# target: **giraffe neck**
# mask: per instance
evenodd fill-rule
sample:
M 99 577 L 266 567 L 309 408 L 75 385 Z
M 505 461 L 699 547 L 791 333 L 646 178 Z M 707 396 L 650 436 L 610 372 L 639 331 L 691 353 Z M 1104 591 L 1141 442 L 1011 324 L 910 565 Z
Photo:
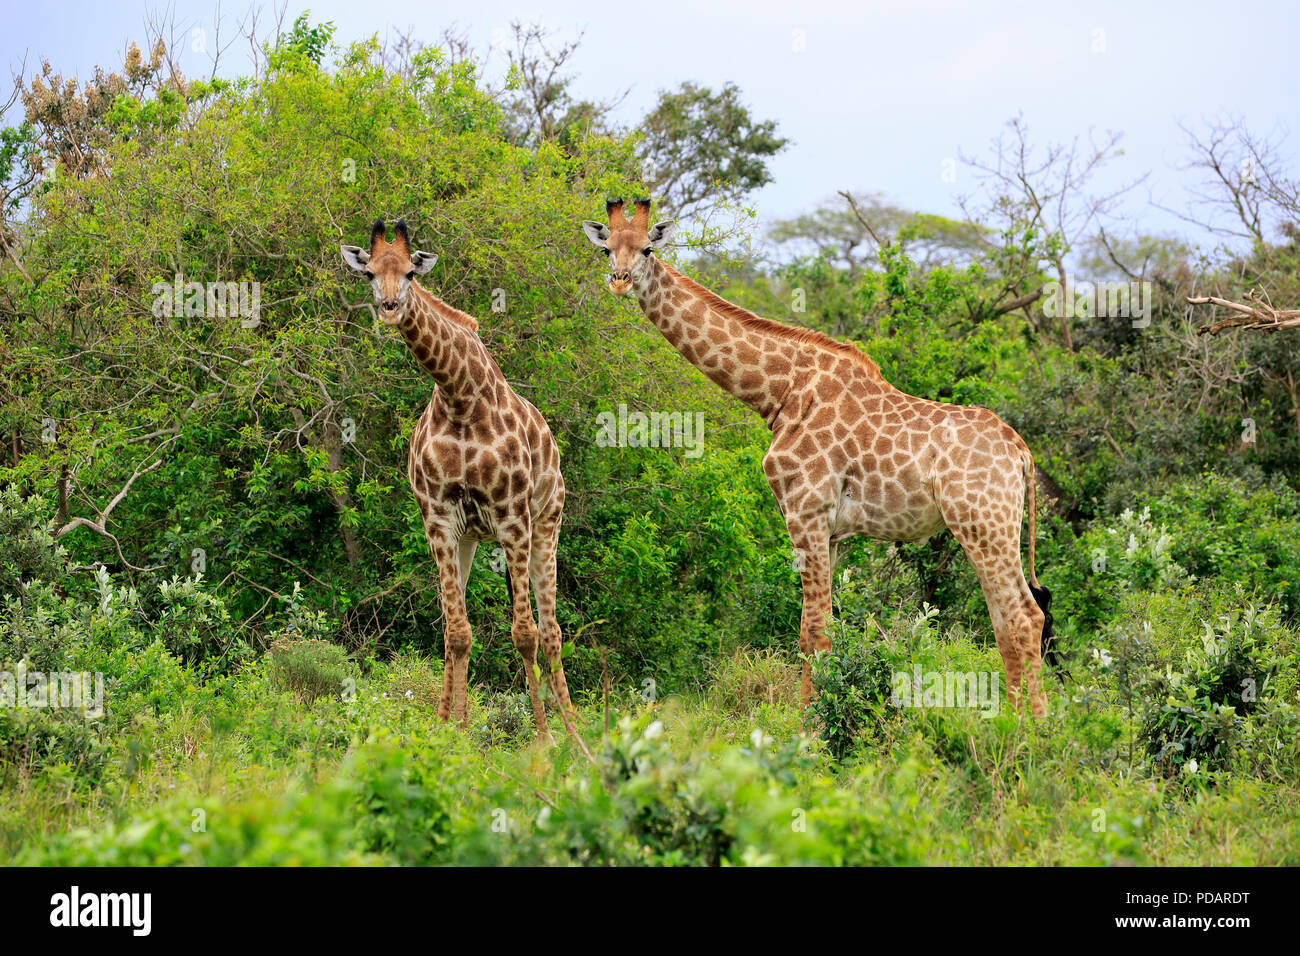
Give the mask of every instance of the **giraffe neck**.
M 399 327 L 409 349 L 423 367 L 434 379 L 454 416 L 467 414 L 481 403 L 499 401 L 506 380 L 476 333 L 477 324 L 473 318 L 443 302 L 413 281 L 411 285 L 411 301 Z
M 740 316 L 750 314 L 707 292 L 655 256 L 632 284 L 643 313 L 678 351 L 709 378 L 758 413 L 771 427 L 794 383 L 800 352 L 789 336 L 799 331 L 792 329 L 782 336 L 780 324 L 752 316 L 748 322 Z

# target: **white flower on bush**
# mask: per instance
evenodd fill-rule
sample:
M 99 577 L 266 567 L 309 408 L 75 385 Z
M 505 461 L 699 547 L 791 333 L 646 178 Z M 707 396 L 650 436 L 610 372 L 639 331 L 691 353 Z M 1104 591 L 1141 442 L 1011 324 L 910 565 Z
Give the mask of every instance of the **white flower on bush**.
M 1106 668 L 1110 667 L 1113 662 L 1112 656 L 1108 650 L 1104 648 L 1093 648 L 1091 652 L 1092 658 L 1100 662 L 1101 667 Z
M 643 734 L 644 739 L 649 740 L 654 740 L 663 734 L 664 728 L 662 721 L 656 720 L 647 727 Z
M 1193 758 L 1184 764 L 1183 768 L 1183 772 L 1188 775 L 1194 775 L 1198 772 L 1199 766 L 1197 759 Z

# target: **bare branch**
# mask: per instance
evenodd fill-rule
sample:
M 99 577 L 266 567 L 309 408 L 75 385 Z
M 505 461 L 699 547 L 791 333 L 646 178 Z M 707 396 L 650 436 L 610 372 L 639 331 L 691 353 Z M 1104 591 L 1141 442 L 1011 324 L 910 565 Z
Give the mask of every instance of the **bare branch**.
M 879 248 L 883 249 L 885 245 L 862 213 L 857 203 L 851 193 L 846 190 L 841 190 L 837 193 L 846 199 L 854 215 L 876 243 Z
M 1247 305 L 1213 296 L 1185 297 L 1190 305 L 1212 305 L 1230 310 L 1238 314 L 1198 329 L 1198 333 L 1216 335 L 1227 328 L 1239 328 L 1247 330 L 1273 330 L 1300 326 L 1300 310 L 1278 310 L 1253 290 L 1244 297 L 1255 305 Z

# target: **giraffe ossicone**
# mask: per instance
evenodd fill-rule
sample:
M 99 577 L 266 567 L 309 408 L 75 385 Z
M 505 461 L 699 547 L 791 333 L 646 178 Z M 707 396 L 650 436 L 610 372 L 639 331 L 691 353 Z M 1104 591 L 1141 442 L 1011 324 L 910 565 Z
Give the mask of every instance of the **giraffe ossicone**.
M 890 385 L 864 351 L 818 332 L 768 320 L 725 300 L 654 255 L 672 232 L 672 222 L 649 225 L 650 201 L 636 199 L 634 216 L 626 218 L 622 199 L 606 206 L 608 222 L 582 221 L 582 232 L 609 258 L 609 289 L 618 296 L 633 293 L 645 315 L 690 363 L 761 416 L 774 435 L 762 467 L 789 531 L 804 592 L 799 644 L 805 656 L 801 690 L 805 707 L 811 699 L 810 656 L 831 647 L 825 629 L 830 616 L 832 574 L 838 542 L 859 535 L 890 541 L 919 541 L 947 527 L 961 544 L 976 573 L 990 613 L 1010 697 L 1019 709 L 1024 685 L 1034 714 L 1046 713 L 1040 658 L 1051 637 L 1050 593 L 1037 582 L 1034 567 L 1036 524 L 1036 466 L 1024 440 L 988 409 L 940 403 L 912 396 Z M 1029 577 L 1027 582 L 1020 558 L 1021 519 L 1028 485 Z
M 562 664 L 562 637 L 556 614 L 556 556 L 565 492 L 556 441 L 539 411 L 512 389 L 477 334 L 477 320 L 433 296 L 416 280 L 436 263 L 437 255 L 411 249 L 407 225 L 400 218 L 394 225 L 394 241 L 387 241 L 384 220 L 374 221 L 368 248 L 341 245 L 342 260 L 369 280 L 381 322 L 399 330 L 412 354 L 437 383 L 432 398 L 412 432 L 407 475 L 420 510 L 425 534 L 439 571 L 445 645 L 443 685 L 439 703 L 439 718 L 467 722 L 467 669 L 472 636 L 465 603 L 465 588 L 479 542 L 498 541 L 505 557 L 504 573 L 512 607 L 512 641 L 522 657 L 538 738 L 550 739 L 536 661 L 539 642 L 549 665 L 549 679 L 560 708 L 572 710 Z M 529 585 L 536 597 L 539 623 L 533 619 Z

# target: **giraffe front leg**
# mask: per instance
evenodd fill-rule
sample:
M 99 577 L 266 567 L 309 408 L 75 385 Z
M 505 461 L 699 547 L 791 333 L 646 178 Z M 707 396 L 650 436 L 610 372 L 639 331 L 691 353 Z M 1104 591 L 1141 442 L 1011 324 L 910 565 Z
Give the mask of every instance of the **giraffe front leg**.
M 800 574 L 803 594 L 800 635 L 800 649 L 805 657 L 802 668 L 801 689 L 802 706 L 806 709 L 811 701 L 812 687 L 810 658 L 816 653 L 830 650 L 832 644 L 826 634 L 826 626 L 829 621 L 831 609 L 831 549 L 828 523 L 823 516 L 809 519 L 788 519 L 787 524 L 794 549 L 796 567 Z
M 530 542 L 527 528 L 523 528 L 515 535 L 503 536 L 502 543 L 513 597 L 511 639 L 522 658 L 535 724 L 537 738 L 549 742 L 551 737 L 541 696 L 537 664 L 538 631 L 533 616 L 529 593 Z
M 460 549 L 457 543 L 444 540 L 431 541 L 431 547 L 440 572 L 440 599 L 444 615 L 444 668 L 442 689 L 438 709 L 439 720 L 446 721 L 453 716 L 463 727 L 467 721 L 466 681 L 472 636 L 466 608 L 460 569 Z
M 552 518 L 539 522 L 534 529 L 530 559 L 530 576 L 537 604 L 542 649 L 550 668 L 549 679 L 559 705 L 572 718 L 574 712 L 570 699 L 562 663 L 563 639 L 556 612 L 557 598 L 557 580 L 556 563 L 560 522 L 558 511 Z

